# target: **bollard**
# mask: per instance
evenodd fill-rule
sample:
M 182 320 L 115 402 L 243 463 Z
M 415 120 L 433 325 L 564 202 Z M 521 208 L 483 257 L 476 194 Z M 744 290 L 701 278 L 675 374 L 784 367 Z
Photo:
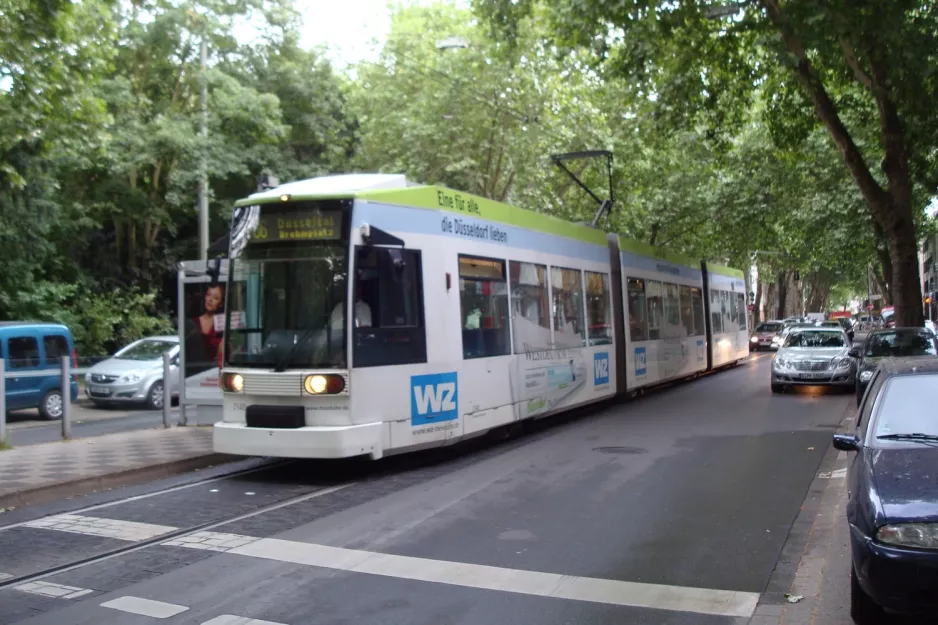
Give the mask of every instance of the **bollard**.
M 0 358 L 0 447 L 3 447 L 7 443 L 6 438 L 6 408 L 5 385 L 5 362 L 3 358 Z
M 170 354 L 168 351 L 163 353 L 162 357 L 163 375 L 163 388 L 164 394 L 162 412 L 163 424 L 164 428 L 170 428 L 170 413 L 172 393 L 170 370 Z
M 62 414 L 61 418 L 62 426 L 62 438 L 68 441 L 71 437 L 71 425 L 70 418 L 71 396 L 70 363 L 70 356 L 61 356 L 61 383 L 62 405 Z

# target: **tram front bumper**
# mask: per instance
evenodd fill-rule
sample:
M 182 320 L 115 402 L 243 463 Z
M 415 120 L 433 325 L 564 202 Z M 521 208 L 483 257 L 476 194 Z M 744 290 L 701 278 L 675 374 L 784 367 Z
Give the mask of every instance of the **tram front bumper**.
M 234 455 L 332 459 L 369 455 L 374 460 L 383 456 L 382 429 L 385 424 L 380 422 L 353 426 L 319 427 L 307 427 L 286 429 L 249 427 L 241 423 L 217 422 L 213 428 L 213 448 L 216 453 L 225 453 Z

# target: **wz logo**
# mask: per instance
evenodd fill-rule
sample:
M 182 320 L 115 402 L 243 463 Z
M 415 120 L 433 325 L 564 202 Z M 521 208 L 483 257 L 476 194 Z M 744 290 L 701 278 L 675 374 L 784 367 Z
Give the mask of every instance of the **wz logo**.
M 417 426 L 458 419 L 458 388 L 456 371 L 447 373 L 411 376 L 411 407 L 412 411 L 411 422 L 412 426 Z
M 634 352 L 635 372 L 635 376 L 644 376 L 647 372 L 647 364 L 646 347 L 636 347 Z
M 609 357 L 608 352 L 603 352 L 594 354 L 594 385 L 597 386 L 605 385 L 609 383 Z

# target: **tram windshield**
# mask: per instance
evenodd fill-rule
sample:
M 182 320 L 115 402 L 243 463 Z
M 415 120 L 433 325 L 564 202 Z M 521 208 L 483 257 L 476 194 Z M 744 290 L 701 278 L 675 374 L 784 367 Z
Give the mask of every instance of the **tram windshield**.
M 347 244 L 341 241 L 341 212 L 331 215 L 317 209 L 312 217 L 295 211 L 262 215 L 254 236 L 237 257 L 230 260 L 225 355 L 227 366 L 281 369 L 290 368 L 345 368 L 347 361 L 346 354 Z M 306 236 L 292 236 L 290 232 L 302 232 Z M 320 230 L 308 230 L 311 224 Z

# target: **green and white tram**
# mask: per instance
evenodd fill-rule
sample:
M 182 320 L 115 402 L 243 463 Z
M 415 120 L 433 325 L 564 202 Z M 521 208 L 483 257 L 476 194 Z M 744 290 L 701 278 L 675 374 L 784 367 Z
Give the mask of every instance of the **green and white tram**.
M 408 183 L 402 175 L 358 174 L 297 181 L 255 194 L 238 203 L 231 233 L 223 367 L 219 381 L 223 391 L 223 419 L 214 425 L 214 450 L 228 454 L 312 458 L 379 457 L 455 442 L 516 421 L 555 414 L 640 388 L 735 363 L 748 355 L 743 272 L 712 266 L 579 225 L 445 188 Z

